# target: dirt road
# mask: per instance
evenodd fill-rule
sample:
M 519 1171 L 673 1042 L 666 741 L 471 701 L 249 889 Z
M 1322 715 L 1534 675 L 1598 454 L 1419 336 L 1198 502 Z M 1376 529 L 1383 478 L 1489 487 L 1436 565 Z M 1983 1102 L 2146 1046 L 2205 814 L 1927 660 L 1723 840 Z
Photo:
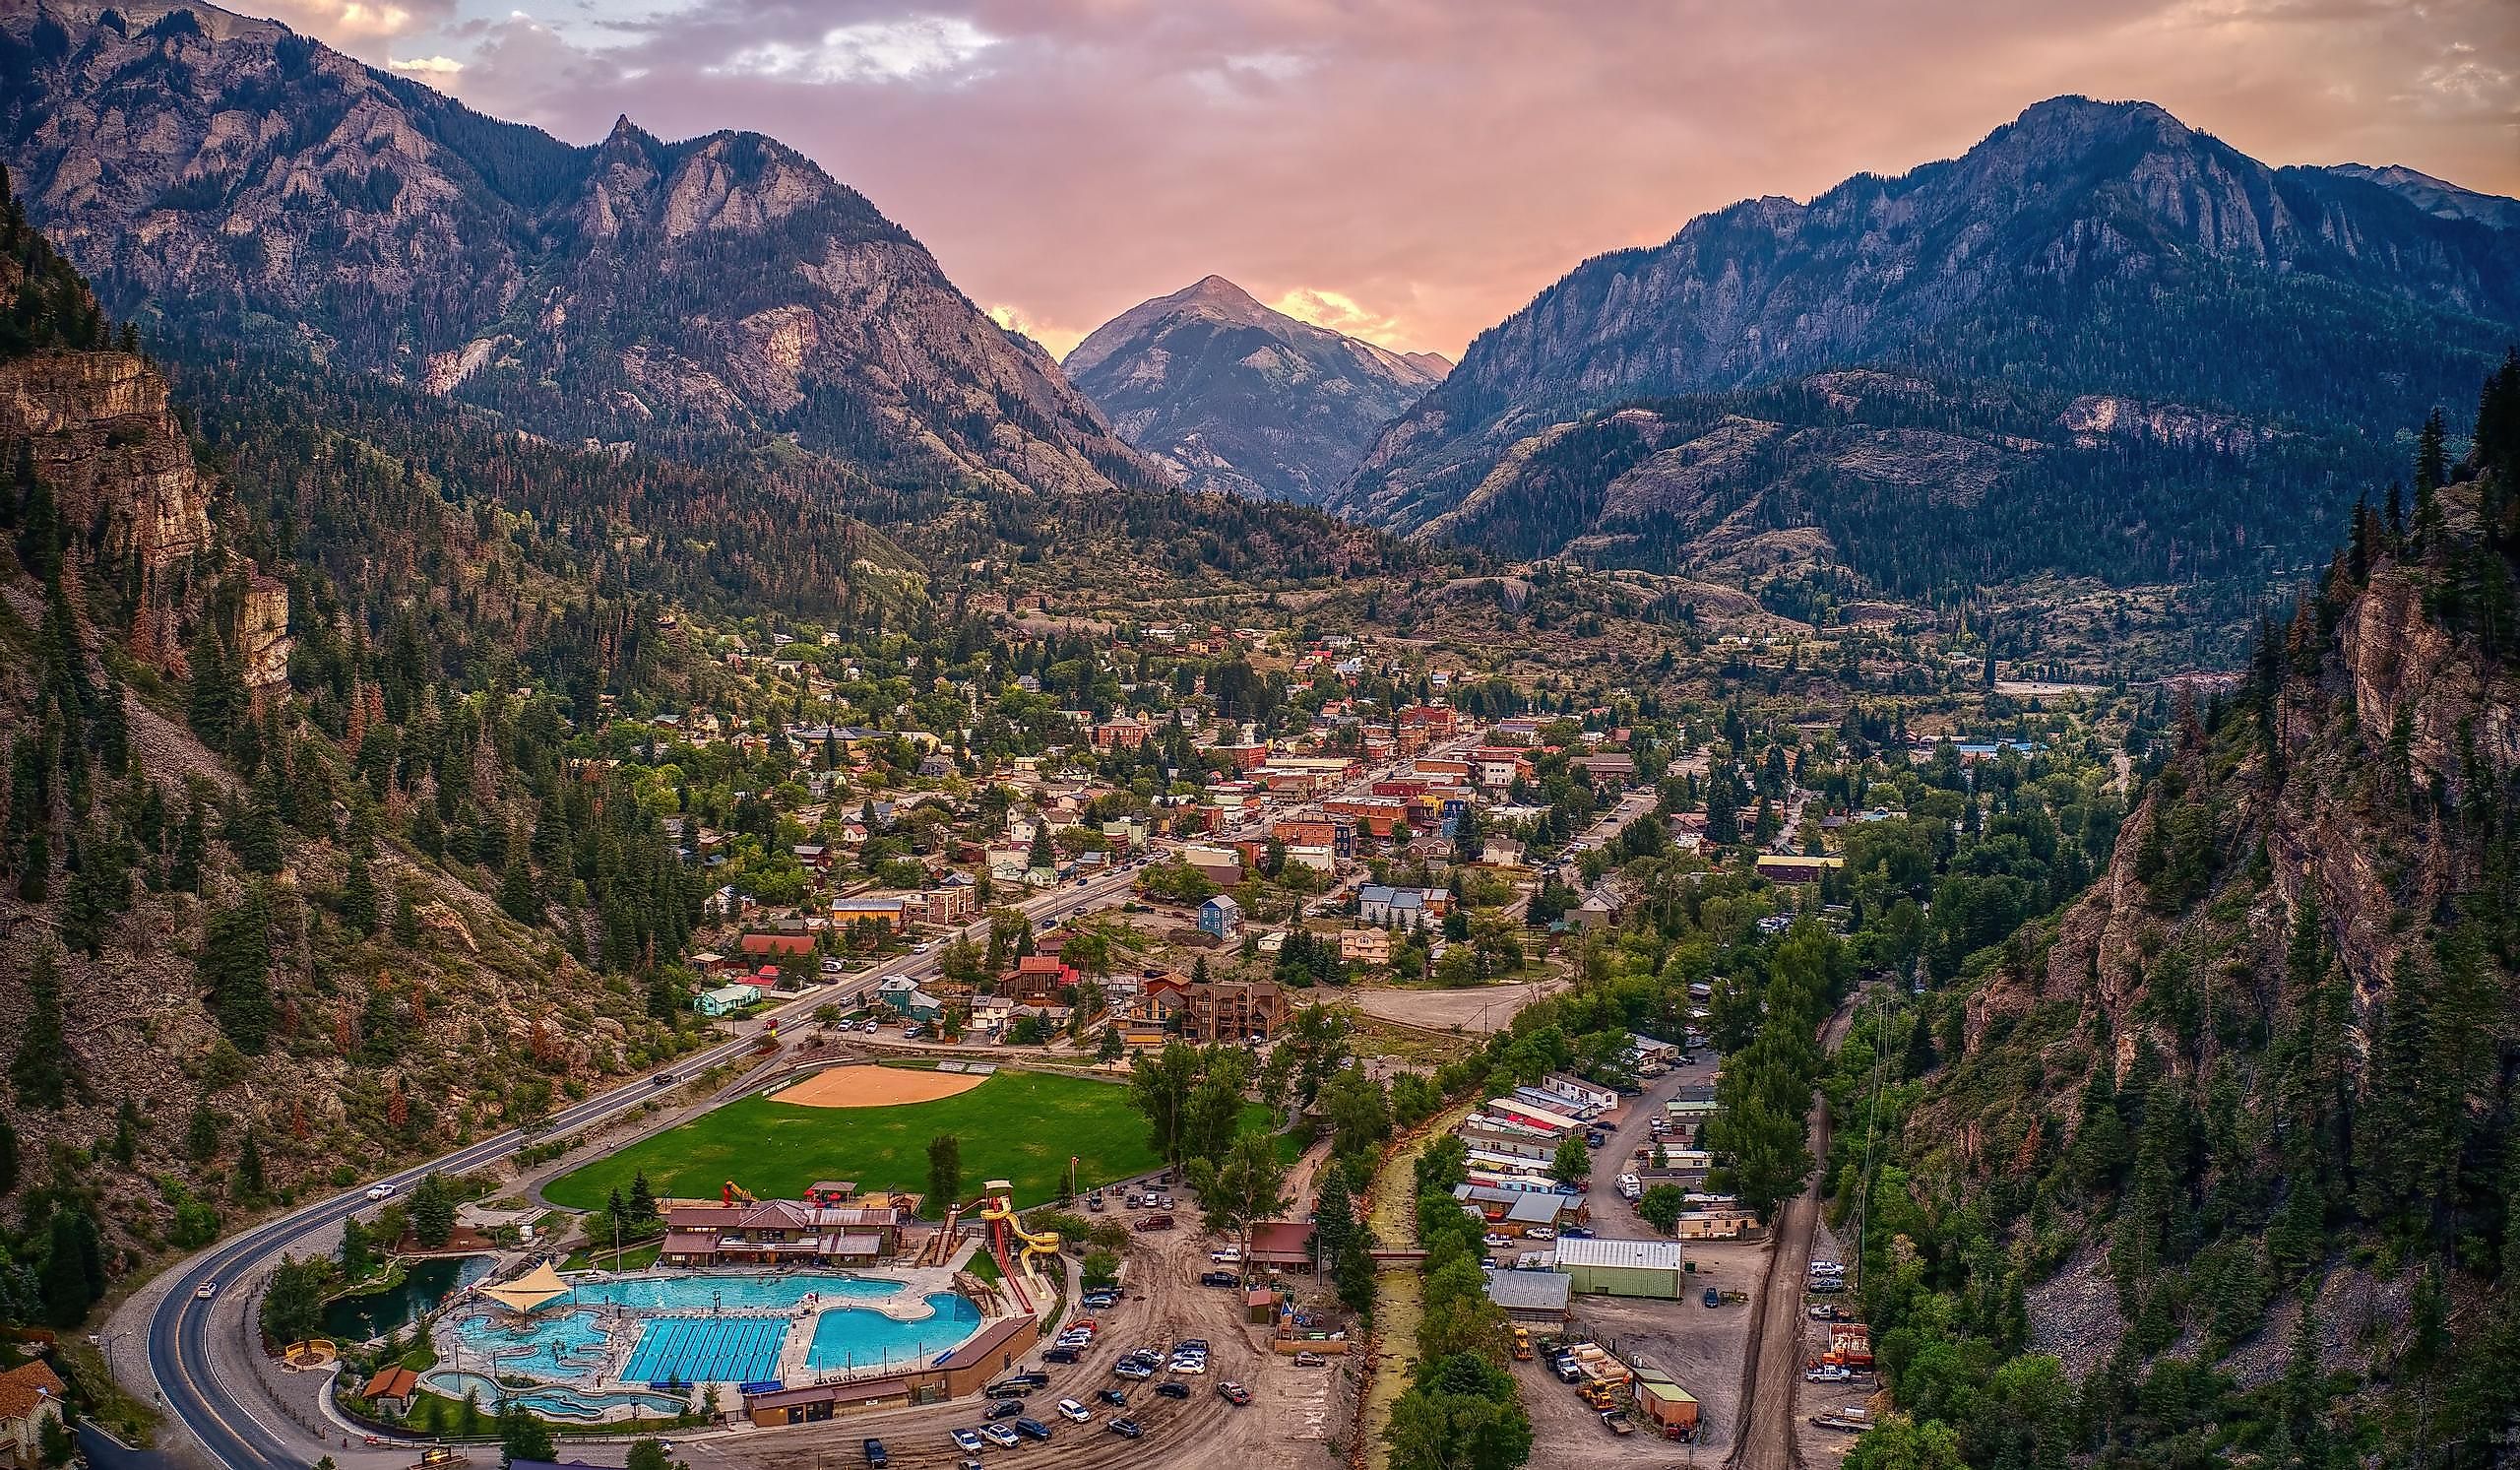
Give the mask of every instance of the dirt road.
M 1831 1136 L 1828 1103 L 1815 1095 L 1809 1129 L 1809 1147 L 1815 1166 L 1805 1190 L 1780 1208 L 1772 1232 L 1773 1246 L 1743 1362 L 1741 1429 L 1728 1463 L 1734 1470 L 1802 1470 L 1795 1420 L 1796 1390 L 1801 1382 L 1804 1331 L 1803 1289 L 1821 1208 L 1821 1183 Z M 1858 1001 L 1852 996 L 1819 1029 L 1823 1050 L 1834 1053 L 1851 1028 Z

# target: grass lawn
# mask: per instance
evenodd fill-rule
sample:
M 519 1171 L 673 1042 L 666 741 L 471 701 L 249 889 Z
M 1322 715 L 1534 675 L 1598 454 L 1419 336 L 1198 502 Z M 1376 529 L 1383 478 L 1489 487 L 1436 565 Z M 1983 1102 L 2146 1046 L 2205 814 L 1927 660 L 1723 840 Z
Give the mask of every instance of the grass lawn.
M 748 1097 L 572 1172 L 549 1183 L 544 1195 L 556 1204 L 583 1209 L 600 1209 L 615 1186 L 627 1197 L 634 1175 L 644 1172 L 658 1196 L 716 1198 L 727 1179 L 765 1198 L 795 1198 L 818 1180 L 850 1180 L 869 1189 L 925 1191 L 928 1141 L 947 1132 L 960 1138 L 963 1187 L 968 1197 L 990 1178 L 1011 1181 L 1020 1207 L 1051 1202 L 1063 1187 L 1069 1155 L 1077 1155 L 1080 1189 L 1157 1169 L 1144 1122 L 1124 1086 L 1041 1073 L 1000 1070 L 967 1093 L 927 1102 L 867 1109 L 813 1108 Z

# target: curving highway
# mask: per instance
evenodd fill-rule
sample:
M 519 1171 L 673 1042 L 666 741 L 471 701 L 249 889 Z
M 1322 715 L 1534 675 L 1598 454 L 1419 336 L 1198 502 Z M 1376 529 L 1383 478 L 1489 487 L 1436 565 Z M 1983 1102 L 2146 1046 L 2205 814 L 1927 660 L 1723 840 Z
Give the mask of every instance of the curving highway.
M 370 1206 L 363 1184 L 254 1227 L 168 1270 L 165 1293 L 151 1314 L 146 1329 L 147 1363 L 169 1417 L 181 1425 L 217 1462 L 237 1470 L 303 1470 L 317 1454 L 303 1429 L 276 1430 L 255 1415 L 220 1369 L 212 1340 L 214 1310 L 225 1306 L 231 1284 L 241 1295 L 295 1243 Z M 654 1082 L 643 1077 L 554 1112 L 536 1136 L 562 1134 L 608 1119 L 658 1096 Z M 1039 922 L 1116 902 L 1133 891 L 1135 872 L 1122 867 L 1081 886 L 1054 890 L 1020 905 Z M 513 1128 L 378 1180 L 403 1190 L 432 1172 L 469 1172 L 504 1159 L 529 1140 Z M 940 961 L 934 952 L 899 957 L 856 976 L 838 995 L 845 999 L 895 974 L 923 978 L 935 971 Z M 687 1077 L 752 1051 L 757 1039 L 749 1032 L 674 1060 L 670 1066 Z M 794 1020 L 836 997 L 827 987 L 777 1008 L 761 1019 Z M 248 1331 L 228 1313 L 222 1331 Z M 211 1301 L 196 1295 L 205 1284 L 219 1289 Z M 150 1383 L 126 1385 L 146 1394 Z

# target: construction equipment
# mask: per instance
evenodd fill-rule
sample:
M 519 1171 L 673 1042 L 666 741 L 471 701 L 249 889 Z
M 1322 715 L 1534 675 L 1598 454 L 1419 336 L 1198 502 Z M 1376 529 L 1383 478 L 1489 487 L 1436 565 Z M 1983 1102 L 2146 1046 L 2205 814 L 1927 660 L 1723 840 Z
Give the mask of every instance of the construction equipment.
M 1516 1361 L 1532 1361 L 1534 1356 L 1532 1343 L 1528 1328 L 1517 1324 L 1513 1329 L 1512 1357 Z
M 1874 1356 L 1869 1344 L 1868 1324 L 1857 1322 L 1839 1322 L 1830 1325 L 1830 1346 L 1820 1359 L 1822 1366 L 1843 1367 L 1859 1372 L 1868 1372 L 1874 1368 Z

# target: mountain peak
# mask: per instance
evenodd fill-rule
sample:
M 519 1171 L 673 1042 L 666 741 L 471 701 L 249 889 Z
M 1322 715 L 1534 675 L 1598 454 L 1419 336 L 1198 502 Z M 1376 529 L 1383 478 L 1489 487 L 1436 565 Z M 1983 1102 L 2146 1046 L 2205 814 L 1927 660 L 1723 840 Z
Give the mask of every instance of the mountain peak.
M 1123 436 L 1166 462 L 1191 488 L 1313 503 L 1338 485 L 1379 428 L 1444 376 L 1450 365 L 1428 354 L 1405 354 L 1274 310 L 1222 275 L 1210 274 L 1184 288 L 1137 304 L 1096 330 L 1068 353 L 1062 364 L 1071 382 L 1102 408 Z

